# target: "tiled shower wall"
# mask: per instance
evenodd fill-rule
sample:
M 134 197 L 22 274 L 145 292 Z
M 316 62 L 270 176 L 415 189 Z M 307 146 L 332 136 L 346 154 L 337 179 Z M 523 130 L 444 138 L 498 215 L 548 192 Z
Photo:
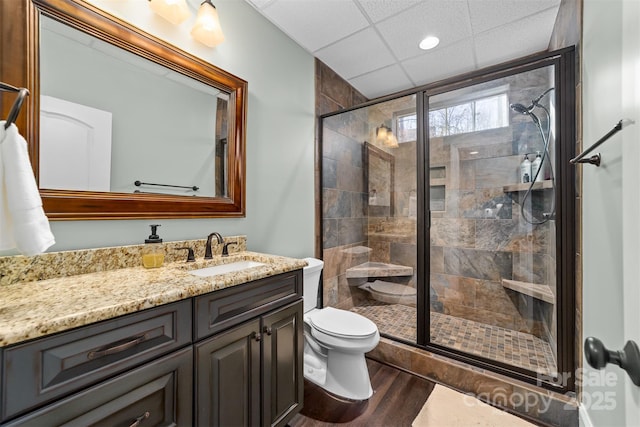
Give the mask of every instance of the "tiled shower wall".
M 322 223 L 316 222 L 316 255 L 324 260 L 323 281 L 323 305 L 336 307 L 341 300 L 348 304 L 352 301 L 347 288 L 343 288 L 343 292 L 339 292 L 338 284 L 339 280 L 346 280 L 343 273 L 349 266 L 361 263 L 361 256 L 340 252 L 347 248 L 364 244 L 365 237 L 365 200 L 362 157 L 362 147 L 366 132 L 366 121 L 348 116 L 346 122 L 338 121 L 332 130 L 324 133 L 322 145 L 319 141 L 321 126 L 319 122 L 316 147 L 323 147 L 325 152 L 317 150 L 316 157 L 322 159 L 322 171 L 316 169 L 317 195 L 322 194 L 322 205 L 317 204 L 316 218 L 322 218 Z M 366 98 L 322 62 L 316 59 L 316 116 L 333 112 L 366 102 Z M 352 255 L 359 259 L 351 260 Z
M 412 267 L 414 272 L 412 278 L 388 278 L 387 281 L 399 281 L 415 288 L 417 275 L 417 221 L 416 217 L 417 195 L 417 160 L 416 141 L 405 142 L 394 148 L 388 148 L 375 141 L 375 128 L 383 123 L 391 128 L 393 112 L 415 110 L 416 105 L 415 94 L 387 101 L 367 108 L 370 140 L 377 148 L 386 152 L 392 156 L 394 164 L 393 183 L 393 212 L 378 209 L 374 206 L 368 206 L 368 224 L 367 229 L 368 245 L 371 249 L 370 261 L 388 263 L 408 267 Z M 369 175 L 376 174 L 383 175 L 384 172 L 370 170 Z
M 378 105 L 359 109 L 325 119 L 323 123 L 323 172 L 322 176 L 323 212 L 323 257 L 325 262 L 324 279 L 324 304 L 347 309 L 358 305 L 369 293 L 349 284 L 345 270 L 368 261 L 389 263 L 412 267 L 415 273 L 412 277 L 404 278 L 403 283 L 415 287 L 416 267 L 416 217 L 410 215 L 409 200 L 416 197 L 416 141 L 400 145 L 397 149 L 385 147 L 375 140 L 376 127 L 383 123 L 390 125 L 391 112 L 415 107 L 415 98 L 410 96 Z M 366 173 L 366 157 L 365 141 L 390 155 L 394 164 L 393 176 L 389 176 L 389 170 L 378 170 L 372 162 Z M 392 205 L 368 204 L 369 183 L 377 180 L 395 182 L 391 192 Z
M 438 303 L 430 305 L 433 311 L 508 329 L 529 333 L 555 343 L 555 311 L 553 305 L 502 287 L 502 278 L 539 284 L 549 284 L 555 293 L 555 237 L 554 220 L 534 227 L 521 219 L 520 208 L 523 193 L 505 193 L 504 186 L 518 183 L 518 169 L 524 154 L 542 150 L 542 140 L 536 127 L 529 117 L 512 113 L 509 127 L 430 139 L 430 168 L 445 178 L 434 178 L 430 184 L 444 185 L 445 191 L 444 211 L 432 211 L 431 238 L 431 286 Z M 509 84 L 509 103 L 526 102 L 551 87 L 548 69 L 541 69 L 483 85 L 482 90 L 497 84 Z M 541 194 L 531 194 L 535 211 L 540 211 Z M 551 190 L 543 190 L 546 198 L 554 196 Z M 525 205 L 526 215 L 530 217 L 531 206 Z M 503 205 L 501 210 L 496 211 L 498 203 Z

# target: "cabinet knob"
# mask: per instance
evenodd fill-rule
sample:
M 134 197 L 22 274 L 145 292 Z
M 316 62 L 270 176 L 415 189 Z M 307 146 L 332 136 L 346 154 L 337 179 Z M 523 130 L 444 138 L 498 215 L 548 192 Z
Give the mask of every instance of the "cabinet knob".
M 253 334 L 252 336 L 254 340 L 259 342 L 260 340 L 261 342 L 262 337 L 260 333 L 258 332 L 253 332 Z
M 615 351 L 607 349 L 599 339 L 593 337 L 589 337 L 585 340 L 584 351 L 588 364 L 596 369 L 602 369 L 609 363 L 616 364 L 626 371 L 634 384 L 640 387 L 640 351 L 637 345 L 634 341 L 627 341 L 623 350 Z
M 272 328 L 270 327 L 264 326 L 263 329 L 263 333 L 265 333 L 269 336 L 273 335 L 272 334 Z

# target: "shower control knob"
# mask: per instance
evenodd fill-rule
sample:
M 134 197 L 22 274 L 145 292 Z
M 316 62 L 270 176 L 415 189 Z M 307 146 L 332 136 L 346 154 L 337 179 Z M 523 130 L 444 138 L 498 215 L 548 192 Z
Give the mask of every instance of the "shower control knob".
M 608 350 L 599 339 L 593 337 L 589 337 L 585 340 L 584 351 L 588 364 L 596 369 L 603 369 L 609 362 L 617 365 L 627 372 L 635 385 L 640 386 L 640 351 L 637 344 L 633 341 L 627 341 L 623 350 L 618 351 Z

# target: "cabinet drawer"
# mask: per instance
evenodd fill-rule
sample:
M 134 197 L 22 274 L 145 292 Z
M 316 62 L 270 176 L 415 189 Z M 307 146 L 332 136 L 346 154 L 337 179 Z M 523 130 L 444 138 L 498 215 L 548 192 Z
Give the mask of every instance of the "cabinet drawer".
M 285 304 L 299 299 L 302 295 L 302 270 L 290 272 L 225 289 L 197 297 L 195 301 L 195 340 L 206 337 Z
M 11 347 L 5 349 L 3 363 L 2 420 L 21 414 L 27 410 L 74 392 L 135 366 L 191 343 L 191 300 L 185 300 L 105 321 Z
M 13 421 L 5 426 L 59 426 L 63 424 L 68 427 L 99 426 L 127 426 L 136 425 L 145 426 L 192 426 L 193 348 L 188 347 L 74 395 Z

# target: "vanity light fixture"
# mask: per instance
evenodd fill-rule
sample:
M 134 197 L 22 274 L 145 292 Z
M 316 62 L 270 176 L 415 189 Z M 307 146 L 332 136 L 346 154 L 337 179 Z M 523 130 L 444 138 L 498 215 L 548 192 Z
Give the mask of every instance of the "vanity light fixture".
M 438 37 L 434 36 L 426 36 L 419 44 L 420 49 L 425 50 L 433 49 L 434 48 L 438 45 L 440 41 Z
M 377 142 L 381 143 L 385 146 L 392 148 L 398 147 L 398 143 L 397 139 L 393 133 L 391 129 L 383 124 L 376 128 L 376 138 Z
M 196 22 L 191 32 L 192 37 L 196 40 L 210 47 L 214 47 L 223 42 L 224 38 L 216 8 L 210 0 L 204 0 L 201 4 L 197 14 Z
M 197 14 L 195 24 L 191 31 L 191 36 L 197 41 L 210 47 L 214 47 L 223 42 L 224 38 L 216 8 L 210 0 L 204 0 L 200 5 Z M 149 0 L 151 9 L 160 16 L 174 25 L 179 25 L 192 15 L 186 0 Z
M 157 14 L 174 25 L 178 25 L 185 21 L 191 14 L 187 5 L 186 0 L 149 0 L 151 9 Z

